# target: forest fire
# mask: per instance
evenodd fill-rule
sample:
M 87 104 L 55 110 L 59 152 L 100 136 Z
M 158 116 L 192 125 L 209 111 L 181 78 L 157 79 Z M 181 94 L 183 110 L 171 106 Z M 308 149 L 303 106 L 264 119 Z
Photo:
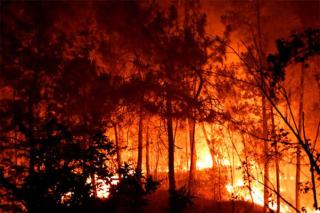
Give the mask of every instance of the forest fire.
M 0 212 L 141 212 L 163 213 L 168 212 L 257 212 L 261 213 L 320 212 L 320 1 L 237 0 L 225 1 L 196 0 L 104 1 L 83 0 L 79 1 L 13 1 L 1 0 L 0 8 Z
M 96 192 L 92 192 L 92 196 L 96 196 L 101 199 L 105 199 L 109 198 L 110 194 L 110 190 L 112 186 L 116 186 L 119 182 L 119 176 L 117 175 L 115 175 L 110 178 L 109 179 L 107 184 L 104 180 L 100 179 L 98 179 L 96 175 L 95 178 L 95 184 L 97 185 Z M 93 184 L 93 183 L 90 177 L 87 179 L 87 183 L 89 184 Z M 93 194 L 96 193 L 96 195 Z
M 257 187 L 258 183 L 254 184 L 252 184 L 251 188 L 246 187 L 242 180 L 238 179 L 234 185 L 230 184 L 230 183 L 226 185 L 227 190 L 230 194 L 230 195 L 236 199 L 242 200 L 255 203 L 256 205 L 263 206 L 264 204 L 263 189 L 262 185 L 261 188 Z M 280 204 L 280 212 L 291 212 L 289 207 L 286 205 L 282 204 L 281 206 Z M 277 209 L 277 204 L 274 202 L 269 202 L 269 208 L 276 212 Z
M 211 167 L 213 166 L 212 157 L 211 158 L 210 153 L 209 149 L 205 146 L 204 147 L 206 148 L 201 149 L 199 153 L 198 154 L 199 158 L 197 159 L 196 166 L 198 170 L 205 169 L 213 168 Z M 216 159 L 215 159 L 216 161 L 218 160 Z
M 227 191 L 233 196 L 239 199 L 242 199 L 246 201 L 252 201 L 256 204 L 261 206 L 265 205 L 264 204 L 263 192 L 262 189 L 258 189 L 254 187 L 251 187 L 251 189 L 248 189 L 245 185 L 241 179 L 238 179 L 234 185 L 230 184 L 230 183 L 226 185 Z

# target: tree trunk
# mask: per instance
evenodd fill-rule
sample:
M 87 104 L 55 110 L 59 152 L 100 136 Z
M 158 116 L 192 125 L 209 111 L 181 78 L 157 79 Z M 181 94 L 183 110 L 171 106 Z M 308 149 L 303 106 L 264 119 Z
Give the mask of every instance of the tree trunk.
M 277 207 L 276 212 L 279 213 L 280 213 L 280 180 L 280 176 L 279 159 L 278 146 L 277 141 L 274 141 L 275 145 L 275 157 L 276 175 L 276 190 L 277 194 L 276 201 Z M 272 128 L 272 132 L 273 136 L 275 134 L 275 130 L 274 115 L 272 107 L 271 108 L 271 114 Z
M 263 131 L 263 139 L 266 141 L 263 141 L 264 145 L 263 149 L 264 155 L 264 210 L 262 211 L 267 212 L 268 207 L 269 193 L 268 187 L 269 185 L 269 165 L 268 160 L 269 162 L 268 151 L 269 153 L 268 141 L 266 140 L 268 137 L 267 120 L 266 99 L 263 95 L 262 98 L 262 113 Z
M 150 171 L 149 158 L 149 130 L 147 126 L 146 135 L 146 175 L 148 176 L 150 175 Z
M 189 161 L 188 146 L 188 136 L 186 133 L 185 137 L 186 135 L 185 140 L 185 156 L 186 168 L 185 166 L 186 170 L 189 168 Z
M 263 149 L 264 155 L 264 205 L 263 212 L 266 212 L 268 208 L 268 204 L 269 194 L 268 188 L 269 175 L 268 154 L 269 150 L 268 143 L 269 142 L 264 139 L 267 139 L 268 135 L 268 126 L 267 109 L 266 98 L 262 92 L 262 122 L 263 134 L 263 138 L 265 141 L 263 141 L 264 145 Z M 258 55 L 259 65 L 259 69 L 261 84 L 261 89 L 263 90 L 267 89 L 265 87 L 263 71 L 265 66 L 264 66 L 266 59 L 265 55 L 263 50 L 264 50 L 262 43 L 261 20 L 261 9 L 260 0 L 256 0 L 256 14 L 258 43 L 256 47 L 256 48 Z
M 280 200 L 280 196 L 279 196 L 281 192 L 280 191 L 280 175 L 279 160 L 277 155 L 276 160 L 276 186 L 277 196 L 276 200 L 277 206 L 277 211 L 275 212 L 280 213 L 280 204 L 281 206 Z M 278 153 L 278 148 L 276 143 L 275 148 L 276 153 Z
M 156 181 L 158 177 L 157 175 L 159 162 L 160 154 L 160 134 L 157 140 L 157 146 L 156 159 L 154 173 L 154 174 Z
M 138 133 L 138 149 L 137 166 L 137 172 L 140 172 L 141 174 L 142 168 L 142 156 L 143 152 L 142 154 L 143 140 L 143 118 L 141 110 L 140 111 L 139 116 Z
M 301 179 L 300 177 L 301 175 L 301 150 L 300 146 L 297 146 L 296 161 L 296 177 L 295 196 L 296 200 L 295 201 L 295 207 L 300 210 L 300 196 L 299 187 Z M 302 63 L 300 75 L 300 88 L 299 107 L 298 111 L 299 115 L 298 120 L 298 129 L 299 135 L 302 135 L 302 121 L 303 107 L 304 87 L 304 63 Z
M 172 105 L 170 95 L 168 95 L 167 100 L 166 106 L 167 116 L 167 125 L 168 145 L 168 165 L 169 175 L 168 173 L 169 179 L 169 192 L 172 193 L 174 192 L 176 188 L 175 183 L 174 161 L 174 142 L 173 129 L 172 110 Z
M 196 154 L 195 137 L 195 121 L 192 119 L 188 119 L 189 132 L 190 150 L 191 151 L 190 156 L 191 160 L 190 165 L 189 175 L 189 179 L 188 183 L 189 191 L 192 192 L 192 190 L 195 178 L 196 172 Z
M 248 165 L 249 163 L 247 147 L 245 138 L 243 134 L 241 134 L 242 141 L 244 153 L 245 161 L 246 163 L 242 166 L 244 166 L 244 178 L 248 180 L 248 184 L 247 186 L 250 196 L 252 203 L 252 204 L 253 209 L 255 205 L 253 197 L 253 194 L 251 180 L 252 179 L 250 173 L 250 166 Z M 233 144 L 234 149 L 236 149 L 235 145 Z
M 118 169 L 122 168 L 121 167 L 121 157 L 120 148 L 120 144 L 118 134 L 117 124 L 114 124 L 113 126 L 114 130 L 115 140 L 116 149 L 117 165 Z
M 88 107 L 86 102 L 84 102 L 83 105 L 83 110 L 82 114 L 83 120 L 83 130 L 84 136 L 83 134 L 84 142 L 84 150 L 86 150 L 91 146 L 90 142 L 91 142 L 89 138 L 90 138 L 90 134 L 88 128 L 88 123 L 89 125 L 88 118 L 88 117 L 86 113 Z M 97 198 L 97 188 L 96 179 L 94 171 L 90 171 L 90 165 L 89 168 L 87 164 L 91 165 L 91 162 L 88 162 L 88 160 L 83 154 L 83 159 L 84 159 L 82 164 L 83 166 L 83 175 L 87 175 L 88 174 L 90 175 L 91 183 L 91 184 L 93 188 L 93 197 L 96 198 Z
M 314 207 L 317 211 L 318 209 L 317 193 L 316 188 L 317 186 L 316 185 L 314 171 L 314 167 L 311 163 L 310 168 L 311 175 L 312 185 L 312 191 L 313 193 Z

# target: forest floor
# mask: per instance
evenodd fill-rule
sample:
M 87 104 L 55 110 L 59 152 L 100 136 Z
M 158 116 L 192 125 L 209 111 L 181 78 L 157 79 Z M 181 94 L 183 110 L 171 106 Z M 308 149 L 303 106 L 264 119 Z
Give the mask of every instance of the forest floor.
M 196 179 L 194 182 L 194 189 L 195 197 L 192 199 L 193 205 L 188 206 L 183 213 L 221 213 L 258 213 L 262 212 L 262 207 L 248 202 L 237 200 L 231 200 L 230 196 L 226 189 L 225 185 L 227 184 L 227 174 L 225 170 L 221 170 L 221 174 L 217 175 L 212 169 L 206 169 L 197 171 Z M 147 197 L 148 201 L 148 205 L 144 208 L 144 212 L 149 213 L 163 213 L 168 212 L 168 184 L 167 173 L 158 173 L 157 178 L 161 182 L 160 187 L 158 190 Z M 178 189 L 187 185 L 188 181 L 188 172 L 176 172 L 176 184 Z
M 254 206 L 250 203 L 242 201 L 216 201 L 199 197 L 193 198 L 193 205 L 188 206 L 185 210 L 184 213 L 223 213 L 258 213 L 262 212 L 262 207 L 256 205 Z M 148 213 L 150 212 L 155 213 L 163 213 L 168 212 L 168 192 L 165 190 L 159 190 L 149 196 L 148 198 L 149 204 L 145 207 L 143 212 Z

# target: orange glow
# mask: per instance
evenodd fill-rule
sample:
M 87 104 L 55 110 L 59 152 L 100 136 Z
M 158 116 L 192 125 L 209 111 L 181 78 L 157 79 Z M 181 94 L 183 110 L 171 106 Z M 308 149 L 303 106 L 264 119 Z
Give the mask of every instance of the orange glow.
M 79 199 L 79 203 L 97 204 L 97 208 L 108 206 L 100 203 L 114 202 L 117 208 L 116 192 L 123 201 L 122 191 L 126 197 L 128 183 L 126 177 L 132 175 L 140 190 L 152 188 L 155 179 L 155 195 L 149 204 L 170 198 L 162 209 L 175 207 L 175 192 L 185 188 L 188 195 L 195 195 L 195 205 L 215 207 L 212 203 L 218 203 L 219 210 L 202 209 L 206 212 L 226 212 L 221 206 L 234 207 L 236 212 L 241 212 L 247 207 L 252 211 L 268 208 L 272 211 L 285 213 L 298 211 L 320 213 L 320 190 L 320 52 L 318 47 L 320 38 L 320 1 L 265 1 L 261 0 L 239 1 L 175 1 L 155 1 L 98 1 L 64 2 L 60 5 L 54 1 L 52 6 L 38 1 L 29 5 L 28 1 L 7 1 L 1 6 L 0 21 L 0 65 L 0 203 L 9 203 L 0 207 L 15 206 L 18 202 L 30 212 L 43 200 L 44 210 L 49 203 L 67 205 Z M 128 199 L 138 198 L 138 205 L 146 193 L 137 193 Z M 73 189 L 85 190 L 82 195 Z M 165 189 L 170 195 L 161 195 Z
M 260 183 L 254 182 L 252 184 L 249 192 L 249 188 L 245 186 L 245 185 L 243 181 L 244 180 L 238 179 L 235 184 L 233 184 L 229 183 L 225 186 L 229 194 L 239 200 L 243 200 L 245 201 L 252 202 L 252 201 L 256 204 L 262 207 L 264 204 L 263 189 Z M 285 212 L 290 212 L 290 207 L 282 203 L 280 206 L 280 212 L 287 213 Z M 276 211 L 278 205 L 274 202 L 269 202 L 269 208 L 275 211 Z
M 198 158 L 196 163 L 196 167 L 198 170 L 212 168 L 213 165 L 212 158 L 211 158 L 209 150 L 207 146 L 203 146 L 202 149 L 200 149 L 198 153 L 197 152 Z
M 109 197 L 110 193 L 110 189 L 111 185 L 116 185 L 120 182 L 119 181 L 118 175 L 115 175 L 111 177 L 111 182 L 110 184 L 106 184 L 102 179 L 98 179 L 95 175 L 96 180 L 95 180 L 97 187 L 98 185 L 97 192 L 97 197 L 103 199 L 105 199 Z M 91 183 L 91 178 L 88 178 L 87 181 L 87 183 Z

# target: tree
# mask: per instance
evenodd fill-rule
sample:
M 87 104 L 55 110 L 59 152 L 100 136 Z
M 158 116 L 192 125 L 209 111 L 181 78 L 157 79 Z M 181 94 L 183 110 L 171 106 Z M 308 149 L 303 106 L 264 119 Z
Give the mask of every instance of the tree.
M 158 188 L 159 182 L 153 180 L 151 176 L 146 176 L 142 175 L 140 171 L 134 170 L 129 164 L 124 164 L 124 166 L 120 168 L 119 172 L 121 181 L 118 184 L 111 187 L 111 193 L 110 202 L 112 206 L 111 210 L 115 212 L 123 211 L 130 212 L 140 212 L 142 211 L 141 207 L 147 204 L 147 201 L 145 197 L 153 192 Z
M 170 192 L 175 190 L 174 166 L 174 148 L 173 119 L 178 118 L 189 118 L 195 120 L 202 120 L 213 116 L 215 112 L 213 100 L 209 97 L 201 96 L 202 90 L 207 83 L 205 75 L 207 75 L 205 67 L 212 58 L 220 58 L 224 51 L 218 52 L 217 40 L 211 37 L 205 33 L 205 16 L 194 13 L 190 16 L 190 21 L 182 25 L 179 21 L 179 17 L 176 9 L 173 5 L 167 13 L 159 12 L 155 14 L 154 18 L 149 24 L 146 32 L 149 37 L 151 47 L 149 48 L 152 52 L 150 66 L 146 75 L 147 83 L 144 88 L 148 88 L 148 93 L 153 94 L 152 98 L 145 100 L 147 106 L 162 116 L 166 118 L 168 145 L 169 188 Z M 210 56 L 208 52 L 211 47 L 213 52 Z
M 285 123 L 291 132 L 296 138 L 298 142 L 297 160 L 300 158 L 300 148 L 304 151 L 308 158 L 310 166 L 311 179 L 314 198 L 314 205 L 315 209 L 318 209 L 316 194 L 315 177 L 314 172 L 320 175 L 319 164 L 318 152 L 315 145 L 317 141 L 317 135 L 313 145 L 309 142 L 304 126 L 303 105 L 303 93 L 300 94 L 298 121 L 293 115 L 290 102 L 289 102 L 286 90 L 283 86 L 282 83 L 285 77 L 285 68 L 292 63 L 302 63 L 304 68 L 306 62 L 312 57 L 320 54 L 319 44 L 320 38 L 320 34 L 318 29 L 308 29 L 303 32 L 298 34 L 294 34 L 287 40 L 281 39 L 277 40 L 277 54 L 269 55 L 268 60 L 270 64 L 271 78 L 271 92 L 265 91 L 264 92 L 269 101 Z M 290 116 L 293 121 L 292 125 L 276 105 L 275 94 L 285 99 L 287 105 L 290 111 Z M 299 206 L 299 192 L 297 192 L 296 206 Z M 299 180 L 300 165 L 297 168 L 297 175 Z M 303 87 L 303 77 L 301 77 L 300 85 Z M 300 123 L 296 124 L 296 120 Z M 318 127 L 316 131 L 320 131 Z M 298 160 L 297 164 L 301 164 Z M 276 90 L 279 93 L 275 93 Z
M 223 18 L 228 22 L 233 24 L 237 23 L 244 28 L 249 30 L 249 39 L 248 43 L 244 44 L 247 52 L 243 52 L 242 55 L 238 55 L 246 70 L 254 81 L 254 84 L 263 84 L 260 86 L 264 87 L 263 83 L 264 81 L 264 72 L 266 65 L 266 44 L 265 42 L 266 38 L 262 36 L 261 7 L 260 0 L 256 0 L 253 4 L 247 4 L 244 6 L 247 10 L 248 14 L 239 14 L 233 11 L 228 15 Z M 269 161 L 268 157 L 269 153 L 269 147 L 267 141 L 263 141 L 264 169 L 264 212 L 265 212 L 268 207 L 269 197 L 268 189 L 269 179 Z M 262 131 L 261 138 L 266 139 L 268 138 L 268 129 L 267 102 L 265 96 L 261 93 L 261 111 Z
M 11 51 L 1 51 L 1 88 L 7 88 L 7 95 L 0 98 L 1 126 L 0 130 L 1 150 L 0 176 L 1 180 L 1 191 L 7 192 L 6 201 L 12 199 L 15 205 L 30 211 L 47 211 L 63 209 L 73 209 L 85 208 L 96 202 L 96 195 L 100 184 L 95 182 L 96 178 L 102 179 L 106 184 L 110 184 L 110 177 L 114 175 L 114 169 L 108 168 L 107 160 L 114 154 L 110 141 L 104 136 L 105 128 L 110 121 L 112 111 L 117 107 L 120 95 L 112 90 L 118 90 L 119 85 L 118 78 L 101 71 L 101 65 L 98 60 L 92 60 L 91 55 L 101 43 L 96 41 L 100 34 L 92 31 L 92 25 L 86 25 L 71 33 L 66 29 L 61 30 L 61 20 L 54 20 L 56 16 L 62 17 L 76 6 L 64 3 L 58 4 L 52 3 L 45 5 L 40 2 L 28 2 L 18 3 L 5 2 L 1 7 L 1 38 L 1 49 Z M 74 25 L 80 24 L 73 21 Z

